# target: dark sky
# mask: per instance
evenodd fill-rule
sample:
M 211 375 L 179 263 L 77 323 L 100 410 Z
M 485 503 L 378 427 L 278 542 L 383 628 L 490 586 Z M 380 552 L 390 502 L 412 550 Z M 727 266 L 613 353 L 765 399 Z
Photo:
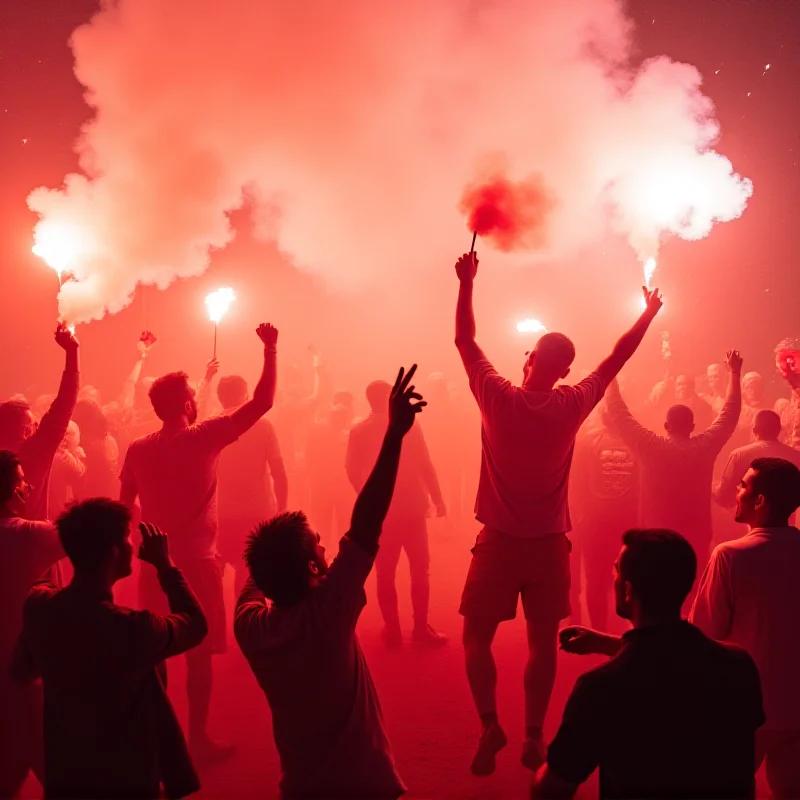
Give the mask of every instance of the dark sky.
M 628 5 L 638 27 L 637 40 L 642 58 L 662 54 L 697 65 L 706 80 L 704 90 L 715 102 L 723 133 L 718 149 L 730 158 L 738 172 L 752 179 L 756 190 L 741 221 L 718 226 L 707 240 L 691 243 L 671 241 L 662 250 L 664 291 L 681 296 L 680 309 L 672 318 L 674 349 L 683 353 L 688 368 L 699 371 L 714 353 L 733 343 L 745 350 L 750 363 L 771 376 L 770 349 L 783 335 L 800 335 L 800 277 L 797 266 L 800 253 L 800 199 L 798 87 L 800 83 L 800 3 L 793 0 L 636 0 Z M 34 216 L 26 209 L 25 198 L 38 185 L 56 186 L 76 164 L 71 146 L 88 111 L 70 66 L 69 32 L 89 18 L 97 4 L 88 0 L 18 0 L 0 4 L 0 163 L 2 167 L 0 265 L 3 286 L 0 337 L 5 366 L 0 393 L 20 389 L 54 371 L 59 357 L 46 343 L 56 313 L 54 276 L 29 254 Z M 132 335 L 146 321 L 152 328 L 172 307 L 183 288 L 177 286 L 161 296 L 149 289 L 149 309 L 140 300 L 117 318 L 93 326 L 82 335 L 89 348 L 94 340 Z M 321 323 L 327 319 L 324 298 L 308 278 L 293 275 L 287 267 L 274 264 L 287 295 L 304 293 Z M 96 347 L 95 371 L 106 371 L 116 380 L 125 366 L 109 350 Z M 550 275 L 548 291 L 575 294 L 568 273 Z M 587 306 L 597 302 L 596 286 L 582 286 Z M 232 252 L 216 258 L 212 270 L 235 255 L 238 241 Z M 16 350 L 25 357 L 8 358 Z

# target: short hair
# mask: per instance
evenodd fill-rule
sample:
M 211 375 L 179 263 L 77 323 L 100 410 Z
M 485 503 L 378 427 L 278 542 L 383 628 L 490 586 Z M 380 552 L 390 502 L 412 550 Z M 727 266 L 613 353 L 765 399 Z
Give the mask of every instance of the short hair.
M 649 529 L 630 529 L 623 534 L 622 541 L 625 548 L 619 563 L 620 576 L 630 584 L 643 609 L 653 614 L 664 614 L 679 613 L 682 605 L 692 588 L 697 574 L 697 557 L 691 545 L 681 534 L 671 530 L 653 528 Z
M 180 415 L 186 401 L 186 392 L 189 386 L 189 377 L 187 373 L 181 371 L 167 374 L 155 380 L 149 390 L 149 396 L 153 409 L 160 420 L 166 421 Z
M 755 473 L 752 480 L 752 487 L 755 492 L 764 496 L 774 515 L 782 519 L 788 519 L 800 505 L 800 469 L 794 464 L 786 460 L 778 458 L 758 458 L 752 462 L 751 467 Z
M 253 581 L 262 593 L 278 606 L 288 607 L 296 604 L 307 596 L 309 589 L 308 562 L 316 557 L 317 536 L 311 531 L 306 515 L 302 512 L 284 512 L 260 524 L 247 538 L 243 558 Z
M 85 443 L 97 442 L 105 439 L 109 432 L 109 423 L 100 405 L 95 400 L 84 399 L 77 402 L 72 417 L 80 429 L 81 435 Z
M 535 359 L 534 364 L 538 364 L 539 368 L 543 368 L 547 373 L 560 377 L 565 374 L 574 361 L 576 353 L 574 344 L 568 337 L 561 333 L 554 332 L 544 334 L 539 340 L 535 348 Z
M 342 390 L 335 392 L 332 398 L 332 405 L 336 406 L 337 405 L 348 407 L 352 407 L 355 398 L 351 392 Z
M 384 408 L 388 411 L 387 405 L 391 392 L 392 387 L 385 381 L 381 380 L 377 380 L 370 383 L 366 389 L 366 396 L 371 409 L 374 411 Z
M 231 375 L 220 378 L 217 388 L 217 396 L 224 409 L 240 406 L 246 402 L 248 393 L 248 387 L 244 378 L 238 375 Z
M 776 412 L 766 409 L 762 409 L 757 412 L 754 418 L 754 428 L 759 434 L 771 439 L 778 439 L 782 426 L 780 417 Z
M 0 504 L 6 504 L 12 497 L 17 484 L 17 469 L 20 465 L 20 460 L 14 452 L 7 450 L 0 450 Z
M 91 572 L 100 569 L 109 559 L 115 546 L 119 545 L 128 535 L 131 518 L 131 512 L 124 504 L 107 498 L 94 498 L 71 504 L 57 519 L 56 525 L 62 546 L 76 572 Z
M 666 419 L 667 424 L 672 431 L 680 431 L 691 432 L 694 425 L 694 416 L 690 407 L 681 404 L 677 404 L 669 408 L 667 412 Z
M 26 401 L 14 399 L 0 403 L 0 441 L 10 438 L 13 433 L 15 436 L 18 430 L 22 425 L 24 415 L 31 411 L 31 405 Z

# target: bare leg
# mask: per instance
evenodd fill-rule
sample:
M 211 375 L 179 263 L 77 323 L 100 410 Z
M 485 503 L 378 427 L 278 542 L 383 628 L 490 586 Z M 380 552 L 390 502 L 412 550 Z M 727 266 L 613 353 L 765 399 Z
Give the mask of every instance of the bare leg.
M 547 621 L 527 622 L 527 631 L 529 654 L 524 676 L 525 700 L 525 720 L 527 728 L 542 728 L 555 681 L 557 660 L 559 619 Z
M 189 724 L 190 742 L 202 742 L 208 739 L 207 727 L 213 682 L 212 654 L 194 649 L 186 653 L 187 669 L 187 690 L 189 710 Z

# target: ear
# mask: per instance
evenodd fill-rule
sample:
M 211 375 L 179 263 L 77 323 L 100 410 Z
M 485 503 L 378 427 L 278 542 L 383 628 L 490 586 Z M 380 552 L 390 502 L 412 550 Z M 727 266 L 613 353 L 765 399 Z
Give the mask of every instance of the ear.
M 664 429 L 668 434 L 669 430 L 669 424 L 666 422 L 665 421 L 663 428 L 664 426 Z
M 631 603 L 633 599 L 632 592 L 632 586 L 629 581 L 625 581 L 624 586 L 624 594 L 626 603 Z
M 566 378 L 570 373 L 571 372 L 571 368 L 568 368 L 561 377 L 562 380 Z
M 308 565 L 309 574 L 314 577 L 319 577 L 319 569 L 318 565 L 315 561 L 309 560 Z
M 694 425 L 696 424 L 692 424 L 691 429 L 690 433 L 691 432 L 694 432 L 696 426 Z
M 763 508 L 766 504 L 766 500 L 763 494 L 758 494 L 755 501 L 754 506 L 754 510 L 759 510 Z

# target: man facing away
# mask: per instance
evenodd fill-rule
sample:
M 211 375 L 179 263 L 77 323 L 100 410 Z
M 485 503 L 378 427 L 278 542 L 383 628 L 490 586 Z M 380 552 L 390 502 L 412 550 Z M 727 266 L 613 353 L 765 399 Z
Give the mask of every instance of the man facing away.
M 0 404 L 0 448 L 16 452 L 31 488 L 25 512 L 28 519 L 43 520 L 48 518 L 47 506 L 50 474 L 54 457 L 63 440 L 78 397 L 80 377 L 79 368 L 79 343 L 70 330 L 63 324 L 59 324 L 55 333 L 55 341 L 65 352 L 65 365 L 57 396 L 38 424 L 27 402 L 12 400 Z
M 196 759 L 211 761 L 229 756 L 232 749 L 213 742 L 206 732 L 213 681 L 212 655 L 226 650 L 226 630 L 222 584 L 222 568 L 217 549 L 218 519 L 216 499 L 218 464 L 221 451 L 254 426 L 272 406 L 275 393 L 277 330 L 269 324 L 261 324 L 256 332 L 264 347 L 263 371 L 251 399 L 229 415 L 215 417 L 198 424 L 195 394 L 185 373 L 172 373 L 156 380 L 150 390 L 150 400 L 162 424 L 161 430 L 132 442 L 121 473 L 121 499 L 130 509 L 139 497 L 143 518 L 171 533 L 174 558 L 199 600 L 208 621 L 209 633 L 202 645 L 187 653 L 187 684 L 190 746 Z M 164 607 L 155 571 L 144 568 L 141 573 L 140 591 L 143 605 L 157 610 Z
M 783 459 L 800 467 L 800 452 L 780 441 L 781 429 L 781 421 L 779 415 L 773 411 L 762 409 L 755 415 L 753 427 L 754 442 L 736 449 L 731 453 L 720 481 L 714 489 L 713 498 L 722 507 L 731 507 L 735 505 L 737 492 L 743 478 L 756 458 L 778 458 Z
M 401 550 L 405 550 L 408 559 L 414 624 L 412 639 L 417 644 L 436 647 L 446 644 L 447 637 L 433 628 L 428 621 L 430 590 L 430 557 L 426 519 L 430 501 L 435 505 L 437 517 L 445 516 L 445 507 L 435 468 L 431 460 L 421 428 L 417 425 L 409 432 L 403 452 L 392 502 L 386 518 L 380 549 L 376 559 L 378 602 L 384 622 L 383 640 L 390 649 L 401 647 L 403 641 L 399 616 L 398 601 L 395 579 Z M 349 435 L 345 462 L 347 474 L 356 492 L 362 490 L 386 431 L 391 386 L 386 381 L 373 381 L 365 390 L 372 413 L 352 426 Z
M 46 581 L 34 587 L 25 604 L 22 633 L 12 669 L 15 678 L 23 682 L 41 676 L 44 695 L 44 797 L 65 800 L 120 798 L 158 798 L 162 783 L 167 798 L 180 798 L 200 789 L 180 727 L 156 667 L 163 661 L 198 645 L 207 633 L 206 621 L 198 601 L 170 557 L 166 536 L 152 526 L 141 526 L 142 542 L 139 557 L 153 566 L 172 613 L 164 616 L 123 608 L 113 603 L 113 584 L 131 573 L 130 511 L 123 504 L 107 499 L 92 499 L 73 506 L 57 520 L 59 538 L 75 572 L 71 583 L 63 590 Z
M 562 645 L 567 652 L 602 652 L 603 639 L 609 643 L 610 662 L 579 677 L 566 706 L 559 730 L 548 750 L 546 765 L 539 772 L 532 788 L 532 798 L 572 798 L 577 788 L 599 767 L 600 798 L 719 800 L 755 797 L 755 732 L 764 720 L 757 667 L 743 649 L 709 640 L 699 629 L 681 619 L 681 608 L 695 581 L 697 558 L 688 540 L 674 532 L 657 528 L 626 531 L 616 565 L 614 588 L 618 615 L 632 622 L 633 628 L 620 639 L 573 627 L 562 631 Z
M 311 530 L 303 513 L 282 514 L 259 528 L 249 540 L 245 557 L 252 575 L 238 601 L 235 623 L 235 636 L 267 698 L 272 713 L 273 729 L 283 774 L 280 787 L 283 798 L 369 798 L 379 800 L 399 797 L 406 790 L 396 771 L 384 726 L 379 700 L 356 635 L 356 624 L 366 601 L 364 586 L 378 551 L 381 529 L 389 509 L 399 468 L 402 442 L 425 403 L 410 384 L 416 365 L 405 374 L 401 368 L 389 399 L 389 415 L 377 459 L 354 504 L 349 533 L 341 540 L 338 554 L 329 567 L 319 535 Z
M 471 771 L 480 776 L 494 771 L 496 753 L 506 745 L 506 737 L 498 722 L 496 700 L 496 670 L 491 647 L 499 622 L 514 619 L 520 593 L 526 618 L 529 655 L 524 678 L 526 734 L 521 763 L 535 771 L 544 760 L 543 723 L 555 679 L 559 620 L 569 616 L 570 544 L 566 535 L 571 529 L 567 498 L 569 474 L 577 432 L 610 383 L 637 348 L 662 304 L 658 292 L 645 292 L 646 310 L 594 372 L 574 387 L 554 385 L 568 375 L 576 350 L 567 336 L 555 333 L 543 336 L 525 362 L 521 388 L 500 377 L 476 342 L 472 297 L 478 262 L 473 252 L 460 258 L 455 266 L 460 285 L 456 315 L 456 344 L 482 415 L 482 462 L 475 517 L 485 526 L 478 536 L 461 602 L 467 676 L 483 729 Z
M 220 458 L 218 487 L 219 549 L 223 561 L 234 568 L 237 594 L 244 585 L 247 577 L 242 555 L 247 534 L 258 523 L 286 510 L 288 497 L 288 485 L 287 476 L 275 428 L 268 419 L 262 418 L 248 431 L 223 451 Z M 248 401 L 248 388 L 244 378 L 235 375 L 221 377 L 217 389 L 217 395 L 225 415 L 231 415 Z
M 15 797 L 24 783 L 31 768 L 42 781 L 41 692 L 38 686 L 19 687 L 12 682 L 9 673 L 12 655 L 21 630 L 23 606 L 31 588 L 64 554 L 55 529 L 50 523 L 25 519 L 25 507 L 31 492 L 18 457 L 10 451 L 0 451 L 0 710 L 0 798 Z
M 633 418 L 620 394 L 618 385 L 612 384 L 608 397 L 608 409 L 623 439 L 635 450 L 641 468 L 640 525 L 647 527 L 663 527 L 681 531 L 691 543 L 703 564 L 709 552 L 712 538 L 711 498 L 714 464 L 721 450 L 736 430 L 741 404 L 740 380 L 742 360 L 737 350 L 726 354 L 730 376 L 725 404 L 712 426 L 698 436 L 693 436 L 694 422 L 691 410 L 680 404 L 669 409 L 664 427 L 667 435 L 661 436 L 646 429 Z
M 748 526 L 749 532 L 741 538 L 718 545 L 714 550 L 701 581 L 691 616 L 692 621 L 709 636 L 741 646 L 753 657 L 761 676 L 766 722 L 756 738 L 756 767 L 765 761 L 767 779 L 774 798 L 800 798 L 800 686 L 797 680 L 797 665 L 800 660 L 800 593 L 796 590 L 800 569 L 800 532 L 788 522 L 800 503 L 800 470 L 796 464 L 779 458 L 765 457 L 755 459 L 741 480 L 735 498 L 735 520 Z

